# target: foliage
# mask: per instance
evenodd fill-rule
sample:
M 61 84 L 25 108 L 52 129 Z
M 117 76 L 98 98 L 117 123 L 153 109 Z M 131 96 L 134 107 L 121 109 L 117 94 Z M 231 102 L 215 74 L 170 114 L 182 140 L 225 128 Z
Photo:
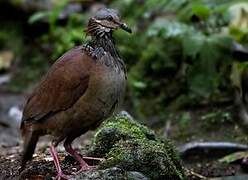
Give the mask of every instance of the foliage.
M 12 49 L 16 55 L 19 52 L 18 49 L 21 45 L 23 42 L 23 38 L 21 36 L 22 31 L 17 25 L 17 28 L 13 28 L 13 24 L 9 23 L 6 23 L 4 27 L 1 28 L 0 33 L 0 49 Z
M 231 37 L 221 32 L 228 21 L 227 7 L 222 4 L 221 8 L 212 8 L 215 4 L 211 1 L 205 3 L 202 1 L 156 1 L 145 1 L 141 9 L 143 13 L 139 12 L 134 12 L 136 20 L 139 24 L 142 21 L 144 28 L 136 30 L 135 39 L 128 44 L 135 44 L 135 40 L 139 42 L 140 53 L 137 63 L 130 68 L 129 75 L 129 86 L 133 95 L 135 100 L 134 105 L 140 115 L 160 114 L 164 111 L 164 107 L 171 104 L 175 107 L 180 107 L 199 103 L 203 98 L 210 101 L 223 94 L 223 89 L 228 89 L 229 81 L 229 67 L 232 62 L 230 51 L 232 42 Z M 130 6 L 123 9 L 129 9 L 129 15 L 131 6 L 135 8 L 137 5 L 137 1 L 130 1 Z M 174 103 L 178 98 L 183 103 L 178 106 Z M 132 56 L 126 58 L 132 60 Z M 128 49 L 130 46 L 124 46 Z M 122 54 L 126 54 L 124 50 Z
M 231 124 L 232 122 L 231 114 L 229 112 L 223 111 L 221 111 L 217 110 L 219 111 L 208 113 L 206 114 L 201 116 L 200 120 L 203 121 L 203 125 L 205 129 L 213 129 L 213 127 L 218 127 L 218 125 L 225 124 Z
M 230 81 L 228 75 L 232 62 L 231 53 L 232 37 L 222 32 L 224 28 L 228 28 L 228 24 L 231 19 L 229 8 L 238 1 L 224 1 L 218 2 L 209 0 L 203 1 L 198 0 L 190 1 L 186 0 L 144 1 L 129 0 L 121 1 L 116 0 L 111 2 L 110 6 L 119 9 L 124 19 L 134 30 L 134 34 L 130 38 L 123 32 L 117 32 L 115 36 L 118 42 L 118 47 L 129 69 L 129 79 L 128 77 L 129 92 L 136 114 L 143 118 L 157 113 L 162 118 L 165 105 L 178 108 L 188 105 L 193 105 L 202 100 L 210 101 L 220 96 L 225 96 L 228 92 L 223 93 L 223 89 L 227 89 Z M 52 55 L 54 60 L 64 52 L 77 44 L 80 44 L 84 35 L 82 24 L 86 24 L 87 16 L 76 13 L 68 17 L 68 20 L 64 26 L 57 25 L 57 21 L 61 12 L 68 2 L 64 1 L 51 12 L 37 13 L 30 18 L 30 22 L 34 22 L 42 18 L 47 17 L 50 25 L 49 33 L 42 38 L 42 42 L 52 42 L 54 48 Z
M 143 118 L 147 118 L 154 115 L 164 118 L 166 109 L 175 109 L 182 108 L 186 106 L 194 106 L 202 102 L 207 102 L 218 101 L 219 97 L 230 95 L 230 67 L 233 62 L 231 55 L 231 47 L 233 38 L 243 43 L 247 42 L 245 38 L 247 33 L 245 29 L 239 29 L 239 27 L 234 25 L 230 7 L 244 1 L 240 0 L 172 0 L 149 0 L 145 1 L 139 0 L 114 0 L 109 2 L 109 6 L 120 10 L 124 21 L 132 27 L 134 34 L 127 37 L 126 33 L 119 31 L 114 34 L 119 49 L 128 67 L 128 95 L 130 103 L 136 114 Z M 49 26 L 49 31 L 41 36 L 39 41 L 42 46 L 48 46 L 53 60 L 57 59 L 61 55 L 73 46 L 81 44 L 86 40 L 83 28 L 86 24 L 89 15 L 88 11 L 70 14 L 66 20 L 61 22 L 60 17 L 63 10 L 71 1 L 66 0 L 58 1 L 52 11 L 43 11 L 34 13 L 30 18 L 29 23 L 33 24 L 43 22 L 48 22 Z M 241 17 L 244 21 L 246 14 Z
M 44 56 L 37 47 L 33 45 L 33 41 L 31 46 L 23 45 L 24 44 L 28 44 L 28 41 L 24 39 L 23 33 L 22 22 L 16 22 L 11 20 L 7 21 L 6 19 L 1 22 L 5 25 L 0 29 L 0 50 L 7 50 L 14 54 L 14 58 L 13 67 L 9 69 L 13 74 L 12 80 L 8 86 L 8 89 L 14 92 L 18 92 L 23 89 L 28 87 L 27 86 L 30 82 L 34 83 L 44 72 L 48 65 L 48 62 L 44 61 L 45 57 Z
M 203 98 L 210 98 L 222 93 L 220 89 L 228 85 L 228 79 L 225 75 L 231 62 L 230 54 L 231 41 L 230 37 L 220 34 L 221 28 L 227 21 L 225 8 L 229 7 L 223 5 L 232 3 L 222 3 L 222 7 L 214 8 L 214 1 L 194 1 L 190 2 L 185 0 L 175 1 L 148 1 L 142 2 L 131 0 L 129 1 L 113 1 L 112 7 L 118 7 L 128 23 L 134 26 L 135 32 L 134 38 L 127 39 L 125 33 L 119 33 L 115 36 L 118 40 L 120 50 L 129 67 L 129 85 L 134 101 L 134 106 L 140 114 L 151 114 L 161 112 L 161 108 L 183 94 L 185 94 L 191 99 L 197 99 L 191 102 L 196 102 Z M 50 33 L 42 39 L 46 41 L 53 41 L 55 49 L 53 53 L 53 58 L 57 57 L 63 52 L 81 41 L 83 33 L 81 26 L 85 16 L 77 14 L 69 17 L 68 21 L 65 27 L 56 26 L 56 19 L 66 3 L 58 7 L 49 15 Z M 153 100 L 155 106 L 152 111 L 147 111 L 141 104 L 150 109 L 146 102 Z M 37 17 L 42 17 L 41 14 L 36 14 L 29 21 L 37 20 Z M 191 24 L 193 16 L 197 18 L 199 22 Z M 176 77 L 177 83 L 172 83 Z
M 42 20 L 46 21 L 47 20 L 49 24 L 49 32 L 43 36 L 42 35 L 41 41 L 44 43 L 50 43 L 52 42 L 53 49 L 52 58 L 54 60 L 56 59 L 69 49 L 77 45 L 81 44 L 84 39 L 86 35 L 83 30 L 82 24 L 86 23 L 85 22 L 85 16 L 79 13 L 75 13 L 70 15 L 65 25 L 59 25 L 58 21 L 61 14 L 63 10 L 68 3 L 68 0 L 61 0 L 63 1 L 58 1 L 55 5 L 54 9 L 51 11 L 44 11 L 38 12 L 32 15 L 29 19 L 29 23 L 31 23 L 32 24 Z

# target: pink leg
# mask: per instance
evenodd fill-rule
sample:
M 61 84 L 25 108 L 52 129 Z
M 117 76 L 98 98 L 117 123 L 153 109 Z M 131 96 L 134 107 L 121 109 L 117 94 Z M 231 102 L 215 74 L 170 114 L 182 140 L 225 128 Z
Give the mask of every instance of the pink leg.
M 77 161 L 81 164 L 80 165 L 81 169 L 77 172 L 75 173 L 77 174 L 83 171 L 86 171 L 91 170 L 96 168 L 95 166 L 91 166 L 87 164 L 79 154 L 72 148 L 70 140 L 69 142 L 67 138 L 64 143 L 65 150 Z
M 60 164 L 58 157 L 58 155 L 54 145 L 53 146 L 53 142 L 50 148 L 50 152 L 53 158 L 54 162 L 57 172 L 57 174 L 56 179 L 60 180 L 63 179 L 68 179 L 69 177 L 64 174 L 63 174 Z

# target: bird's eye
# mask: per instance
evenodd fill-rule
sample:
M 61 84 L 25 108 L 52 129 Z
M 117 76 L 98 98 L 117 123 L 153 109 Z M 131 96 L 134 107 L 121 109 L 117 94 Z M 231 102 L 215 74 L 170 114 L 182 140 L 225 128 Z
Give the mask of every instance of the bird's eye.
M 113 20 L 113 17 L 112 16 L 108 16 L 108 20 L 111 21 Z

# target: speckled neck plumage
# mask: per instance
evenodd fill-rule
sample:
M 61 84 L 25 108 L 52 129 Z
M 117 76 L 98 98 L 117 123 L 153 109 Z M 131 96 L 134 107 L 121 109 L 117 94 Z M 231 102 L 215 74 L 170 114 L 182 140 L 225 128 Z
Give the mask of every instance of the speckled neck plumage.
M 104 29 L 103 29 L 92 20 L 92 21 L 90 20 L 86 31 L 92 38 L 92 39 L 89 43 L 89 45 L 95 49 L 101 47 L 112 56 L 114 60 L 112 65 L 117 66 L 119 70 L 120 69 L 124 71 L 126 74 L 126 68 L 124 63 L 119 54 L 115 45 L 115 43 L 114 39 L 112 35 L 113 31 L 105 32 Z
M 105 32 L 103 28 L 102 28 L 92 19 L 90 20 L 89 21 L 88 26 L 86 32 L 86 33 L 92 37 L 92 39 L 89 43 L 93 48 L 102 47 L 105 51 L 110 53 L 113 58 L 120 58 L 120 56 L 115 46 L 115 43 L 112 34 L 113 33 L 111 29 L 109 32 Z
M 104 36 L 99 38 L 97 37 L 96 36 L 92 42 L 93 43 L 93 47 L 102 47 L 105 51 L 110 53 L 110 54 L 113 58 L 113 63 L 109 63 L 111 64 L 117 68 L 119 72 L 121 70 L 125 72 L 126 75 L 126 68 L 124 62 L 121 58 L 115 46 L 114 39 L 112 37 L 112 32 L 111 34 L 107 34 Z

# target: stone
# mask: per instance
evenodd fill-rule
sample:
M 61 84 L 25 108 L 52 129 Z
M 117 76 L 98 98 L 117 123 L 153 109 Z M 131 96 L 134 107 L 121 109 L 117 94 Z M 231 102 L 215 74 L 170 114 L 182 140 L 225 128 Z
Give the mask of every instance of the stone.
M 169 140 L 158 137 L 155 132 L 151 130 L 145 126 L 138 123 L 129 115 L 125 112 L 121 112 L 118 116 L 112 117 L 105 121 L 102 125 L 97 131 L 94 138 L 90 151 L 88 153 L 90 156 L 103 157 L 107 160 L 100 162 L 99 169 L 108 169 L 114 167 L 119 168 L 127 172 L 134 171 L 142 174 L 146 177 L 153 179 L 184 179 L 185 177 L 181 162 L 173 144 Z

